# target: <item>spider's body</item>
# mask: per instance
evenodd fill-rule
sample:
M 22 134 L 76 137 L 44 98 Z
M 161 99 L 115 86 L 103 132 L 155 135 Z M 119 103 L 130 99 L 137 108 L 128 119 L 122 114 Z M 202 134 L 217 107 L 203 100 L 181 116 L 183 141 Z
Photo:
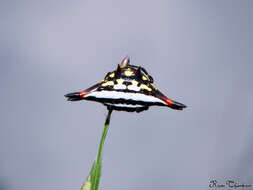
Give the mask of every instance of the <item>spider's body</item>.
M 97 101 L 104 104 L 108 109 L 112 109 L 120 111 L 139 112 L 146 110 L 152 105 L 165 106 L 172 107 L 170 108 L 181 110 L 187 106 L 180 103 L 174 101 L 168 98 L 164 95 L 155 87 L 153 83 L 153 79 L 147 72 L 144 68 L 135 66 L 129 64 L 129 57 L 125 57 L 116 70 L 107 74 L 103 80 L 91 87 L 83 91 L 79 92 L 72 93 L 65 95 L 70 101 L 85 100 Z

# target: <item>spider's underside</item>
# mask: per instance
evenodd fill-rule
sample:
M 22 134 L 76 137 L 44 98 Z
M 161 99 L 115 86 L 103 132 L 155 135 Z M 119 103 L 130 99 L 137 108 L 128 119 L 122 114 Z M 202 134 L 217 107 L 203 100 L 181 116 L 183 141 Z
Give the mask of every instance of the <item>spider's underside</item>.
M 153 79 L 147 72 L 144 68 L 128 64 L 130 63 L 129 57 L 125 57 L 116 70 L 107 74 L 103 80 L 91 87 L 83 91 L 79 92 L 70 93 L 65 95 L 68 99 L 70 101 L 86 100 L 95 101 L 99 102 L 105 105 L 108 109 L 119 110 L 117 111 L 140 112 L 146 110 L 151 106 L 157 105 L 158 106 L 167 106 L 173 109 L 180 110 L 187 107 L 185 105 L 178 102 L 172 100 L 168 98 L 164 95 L 155 87 L 153 83 Z

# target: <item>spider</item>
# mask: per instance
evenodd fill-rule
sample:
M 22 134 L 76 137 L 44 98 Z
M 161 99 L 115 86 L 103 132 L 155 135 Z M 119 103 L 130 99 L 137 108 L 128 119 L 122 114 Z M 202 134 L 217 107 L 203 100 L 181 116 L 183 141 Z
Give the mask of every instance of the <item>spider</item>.
M 103 80 L 83 91 L 66 94 L 67 100 L 72 101 L 86 100 L 99 102 L 105 105 L 109 109 L 121 111 L 136 112 L 141 112 L 148 109 L 151 106 L 165 106 L 169 107 L 173 109 L 181 110 L 187 107 L 183 104 L 168 98 L 163 94 L 155 87 L 153 77 L 147 72 L 145 68 L 138 66 L 130 65 L 130 59 L 127 55 L 118 66 L 116 70 L 107 73 Z

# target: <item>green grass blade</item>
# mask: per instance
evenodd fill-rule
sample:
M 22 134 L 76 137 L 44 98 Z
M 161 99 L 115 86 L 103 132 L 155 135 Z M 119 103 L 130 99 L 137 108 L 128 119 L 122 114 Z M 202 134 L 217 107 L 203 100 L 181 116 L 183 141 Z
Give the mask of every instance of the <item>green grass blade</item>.
M 100 141 L 98 152 L 97 156 L 96 161 L 94 161 L 93 165 L 88 177 L 87 178 L 84 184 L 81 189 L 82 190 L 98 190 L 101 175 L 102 161 L 102 153 L 106 136 L 109 128 L 110 119 L 112 111 L 113 110 L 109 110 L 108 113 L 104 127 L 104 128 Z
M 82 190 L 91 190 L 91 177 L 94 172 L 95 162 L 94 162 L 91 170 L 88 177 L 86 179 L 84 184 L 81 189 Z

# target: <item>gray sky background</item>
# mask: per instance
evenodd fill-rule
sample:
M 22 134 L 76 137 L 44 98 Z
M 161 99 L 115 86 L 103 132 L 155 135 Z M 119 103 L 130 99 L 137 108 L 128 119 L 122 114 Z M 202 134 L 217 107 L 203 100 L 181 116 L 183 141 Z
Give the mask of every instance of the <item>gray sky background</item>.
M 138 114 L 119 112 L 113 112 L 110 128 L 104 149 L 102 179 L 99 189 L 108 190 L 147 190 L 156 189 L 199 190 L 208 189 L 209 180 L 215 179 L 222 183 L 229 179 L 233 179 L 241 183 L 253 184 L 253 119 L 252 114 L 253 100 L 252 76 L 253 66 L 253 1 L 216 0 L 154 1 L 117 0 L 99 1 L 84 0 L 70 1 L 33 1 L 29 0 L 17 1 L 0 1 L 0 84 L 1 88 L 0 125 L 0 190 L 13 190 L 17 189 L 34 190 L 68 190 L 80 189 L 82 183 L 88 174 L 96 154 L 99 140 L 107 112 L 105 107 L 95 102 L 66 102 L 63 95 L 69 92 L 86 89 L 102 79 L 108 71 L 112 71 L 126 54 L 130 55 L 132 64 L 144 66 L 155 79 L 155 85 L 167 96 L 189 106 L 182 112 L 160 107 L 151 107 L 148 111 Z

